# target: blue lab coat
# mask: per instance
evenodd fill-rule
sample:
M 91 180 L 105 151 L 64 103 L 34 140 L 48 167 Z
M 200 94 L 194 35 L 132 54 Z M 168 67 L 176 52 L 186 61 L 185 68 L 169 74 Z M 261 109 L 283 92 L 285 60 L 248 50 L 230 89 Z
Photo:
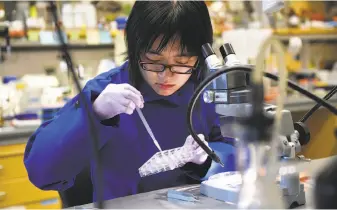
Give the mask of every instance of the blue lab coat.
M 47 121 L 40 126 L 30 138 L 25 151 L 24 162 L 31 182 L 40 189 L 62 191 L 72 186 L 76 177 L 86 165 L 91 164 L 91 176 L 95 178 L 95 164 L 93 160 L 92 145 L 87 112 L 92 112 L 92 103 L 99 94 L 110 83 L 129 83 L 127 67 L 128 61 L 120 67 L 111 70 L 98 76 L 87 83 L 83 90 L 89 111 L 85 109 L 84 103 L 80 101 L 78 95 L 69 101 L 57 114 L 52 120 Z M 104 200 L 180 185 L 197 183 L 207 174 L 212 162 L 209 157 L 204 164 L 200 165 L 189 163 L 181 168 L 143 178 L 139 176 L 138 169 L 158 151 L 136 112 L 131 115 L 121 114 L 111 119 L 101 121 L 97 118 L 94 119 L 94 125 L 99 138 L 99 153 L 102 160 L 104 191 Z M 166 97 L 157 95 L 150 86 L 145 83 L 139 88 L 144 98 L 145 103 L 142 111 L 162 149 L 166 150 L 182 146 L 189 135 L 186 122 L 186 113 L 189 100 L 195 88 L 195 84 L 189 80 L 184 86 L 173 95 Z M 194 125 L 197 132 L 205 135 L 209 141 L 218 141 L 222 138 L 218 127 L 219 123 L 212 104 L 205 104 L 201 99 L 200 108 L 194 112 Z M 93 197 L 95 201 L 95 191 Z

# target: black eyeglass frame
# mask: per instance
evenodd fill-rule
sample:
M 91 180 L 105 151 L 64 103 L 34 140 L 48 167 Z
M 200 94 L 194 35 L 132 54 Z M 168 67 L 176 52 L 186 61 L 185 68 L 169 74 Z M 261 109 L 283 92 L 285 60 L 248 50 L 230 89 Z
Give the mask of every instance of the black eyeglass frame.
M 167 68 L 173 73 L 180 74 L 192 74 L 192 73 L 197 67 L 199 63 L 198 59 L 194 66 L 182 65 L 169 65 L 157 63 L 149 62 L 145 62 L 139 61 L 139 64 L 142 70 L 147 71 L 153 72 L 157 72 L 157 73 L 165 71 Z M 163 67 L 161 71 L 157 71 L 145 69 L 144 66 L 146 64 L 150 64 L 161 65 Z M 185 72 L 177 72 L 172 70 L 172 67 L 186 67 L 191 68 Z

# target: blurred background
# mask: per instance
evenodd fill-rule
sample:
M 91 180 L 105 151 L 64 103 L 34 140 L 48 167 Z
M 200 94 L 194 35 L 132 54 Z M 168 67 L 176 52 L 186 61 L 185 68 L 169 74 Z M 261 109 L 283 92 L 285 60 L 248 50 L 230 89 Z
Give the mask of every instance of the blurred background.
M 42 192 L 30 184 L 23 163 L 23 156 L 25 145 L 29 137 L 41 123 L 51 118 L 76 92 L 66 65 L 61 56 L 48 3 L 41 1 L 0 1 L 0 165 L 0 208 L 10 207 L 34 209 L 61 208 L 59 193 L 52 191 Z M 253 64 L 262 42 L 272 35 L 283 42 L 286 55 L 286 62 L 289 78 L 322 98 L 337 82 L 337 1 L 286 1 L 284 9 L 274 15 L 272 22 L 263 14 L 260 1 L 237 1 L 207 1 L 214 31 L 214 49 L 218 49 L 225 41 L 232 44 L 241 62 Z M 76 71 L 83 85 L 90 79 L 121 64 L 126 58 L 126 50 L 123 30 L 134 1 L 57 1 L 61 25 L 76 67 Z M 326 109 L 321 109 L 307 122 L 313 139 L 304 149 L 303 153 L 306 157 L 315 159 L 337 154 L 337 147 L 333 132 L 336 119 Z M 292 113 L 294 122 L 313 106 L 313 102 L 294 92 L 289 91 L 285 106 Z M 270 50 L 266 57 L 266 71 L 278 74 L 276 55 Z M 265 98 L 268 103 L 274 103 L 278 91 L 270 81 L 266 81 L 266 93 Z M 337 105 L 337 96 L 330 99 L 332 104 Z

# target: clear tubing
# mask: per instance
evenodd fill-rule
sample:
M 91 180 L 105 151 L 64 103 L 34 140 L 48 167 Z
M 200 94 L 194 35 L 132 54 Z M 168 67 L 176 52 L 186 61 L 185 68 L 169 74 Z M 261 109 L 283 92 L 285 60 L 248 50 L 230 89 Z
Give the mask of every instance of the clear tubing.
M 264 56 L 268 47 L 272 47 L 276 52 L 276 56 L 278 65 L 279 79 L 278 87 L 279 91 L 276 104 L 276 109 L 275 122 L 273 130 L 273 140 L 278 134 L 280 129 L 282 116 L 282 111 L 284 107 L 284 100 L 286 96 L 287 86 L 287 70 L 285 64 L 285 55 L 283 47 L 281 42 L 272 37 L 270 37 L 263 43 L 259 52 L 256 58 L 256 67 L 252 77 L 253 81 L 257 84 L 262 84 L 263 73 L 264 65 Z M 271 146 L 276 146 L 278 142 L 273 141 Z
M 270 144 L 269 153 L 273 157 L 269 160 L 274 163 L 276 163 L 271 165 L 277 165 L 278 157 L 277 152 L 278 152 L 277 148 L 279 144 L 279 140 L 278 136 L 280 132 L 280 130 L 282 119 L 282 111 L 284 107 L 284 100 L 286 96 L 287 86 L 288 85 L 287 80 L 287 70 L 285 64 L 285 55 L 283 47 L 281 42 L 272 37 L 270 37 L 263 43 L 258 54 L 256 58 L 256 67 L 252 77 L 253 82 L 257 84 L 261 84 L 265 67 L 264 63 L 265 61 L 265 55 L 268 48 L 271 47 L 276 53 L 276 57 L 278 66 L 279 78 L 278 88 L 279 92 L 276 103 L 276 107 L 275 122 L 273 126 L 272 139 Z

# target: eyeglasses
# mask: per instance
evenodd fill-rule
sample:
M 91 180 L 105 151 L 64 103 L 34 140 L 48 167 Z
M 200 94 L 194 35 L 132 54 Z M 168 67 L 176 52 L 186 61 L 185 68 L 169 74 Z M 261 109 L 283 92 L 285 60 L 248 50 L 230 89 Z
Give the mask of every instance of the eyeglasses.
M 196 67 L 198 65 L 193 66 L 183 65 L 168 65 L 155 63 L 145 62 L 139 62 L 140 67 L 144 70 L 146 71 L 159 72 L 163 72 L 167 67 L 172 73 L 183 74 L 191 74 Z

